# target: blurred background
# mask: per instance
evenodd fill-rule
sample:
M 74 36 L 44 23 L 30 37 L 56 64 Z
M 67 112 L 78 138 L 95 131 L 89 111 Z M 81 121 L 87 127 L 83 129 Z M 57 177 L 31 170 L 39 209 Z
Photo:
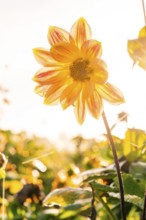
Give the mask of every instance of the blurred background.
M 105 111 L 111 127 L 116 122 L 118 113 L 123 112 L 128 113 L 128 128 L 134 127 L 146 130 L 146 121 L 145 112 L 146 108 L 145 103 L 146 91 L 145 87 L 146 77 L 146 73 L 139 67 L 135 65 L 133 69 L 133 64 L 127 52 L 127 40 L 137 38 L 139 30 L 144 26 L 144 21 L 141 1 L 134 0 L 125 1 L 109 0 L 111 1 L 103 0 L 42 0 L 0 0 L 0 28 L 1 32 L 0 37 L 0 93 L 1 97 L 0 116 L 1 129 L 10 129 L 16 132 L 25 131 L 29 134 L 35 134 L 40 136 L 49 138 L 51 141 L 61 143 L 73 136 L 81 135 L 87 138 L 95 138 L 106 130 L 101 119 L 97 121 L 87 114 L 85 122 L 81 127 L 77 122 L 74 115 L 72 107 L 64 111 L 58 106 L 47 106 L 43 105 L 43 98 L 34 93 L 35 84 L 31 79 L 40 66 L 35 60 L 32 53 L 32 48 L 37 47 L 44 47 L 49 48 L 47 37 L 48 26 L 58 26 L 69 31 L 73 23 L 81 16 L 85 17 L 92 29 L 93 38 L 102 42 L 103 50 L 102 58 L 107 62 L 109 73 L 109 82 L 114 84 L 122 90 L 126 100 L 125 104 L 118 106 L 112 106 L 104 102 Z M 113 131 L 113 133 L 120 136 L 124 135 L 125 129 L 125 125 L 119 124 Z

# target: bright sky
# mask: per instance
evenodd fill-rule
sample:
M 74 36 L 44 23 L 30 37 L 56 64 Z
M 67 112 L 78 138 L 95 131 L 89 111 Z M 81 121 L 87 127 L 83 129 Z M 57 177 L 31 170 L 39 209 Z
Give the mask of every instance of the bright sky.
M 105 131 L 102 119 L 97 121 L 88 115 L 85 122 L 81 127 L 76 121 L 72 107 L 64 111 L 58 106 L 47 106 L 43 105 L 43 98 L 36 95 L 33 91 L 35 84 L 32 80 L 33 75 L 40 67 L 32 55 L 32 48 L 37 47 L 43 47 L 50 48 L 47 39 L 48 26 L 59 26 L 69 31 L 73 23 L 81 16 L 85 17 L 92 29 L 93 38 L 102 42 L 103 48 L 103 59 L 107 62 L 109 73 L 109 82 L 114 84 L 122 90 L 126 100 L 126 104 L 119 106 L 115 106 L 105 103 L 105 110 L 110 126 L 114 123 L 119 112 L 124 111 L 128 112 L 129 116 L 129 121 L 128 126 L 137 128 L 146 129 L 146 107 L 145 103 L 146 91 L 146 72 L 137 66 L 132 69 L 132 61 L 127 52 L 127 40 L 137 38 L 138 32 L 144 25 L 143 13 L 141 0 L 48 0 L 0 0 L 0 28 L 1 32 L 0 37 L 0 85 L 9 89 L 9 97 L 11 104 L 5 110 L 1 122 L 1 128 L 6 129 L 12 129 L 17 132 L 22 130 L 43 136 L 47 136 L 50 140 L 55 140 L 59 138 L 63 135 L 70 137 L 80 134 L 86 137 L 92 138 Z

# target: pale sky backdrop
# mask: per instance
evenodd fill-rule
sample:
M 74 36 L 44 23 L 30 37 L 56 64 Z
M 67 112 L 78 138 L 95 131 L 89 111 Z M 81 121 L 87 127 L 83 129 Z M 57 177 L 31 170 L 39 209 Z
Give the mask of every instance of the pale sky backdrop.
M 11 104 L 5 108 L 1 117 L 0 128 L 5 129 L 11 129 L 17 132 L 24 130 L 31 134 L 36 134 L 42 136 L 47 137 L 51 140 L 57 140 L 63 136 L 68 137 L 72 137 L 79 134 L 89 138 L 95 138 L 101 133 L 105 131 L 102 119 L 98 120 L 93 119 L 91 116 L 87 115 L 85 122 L 81 127 L 77 122 L 74 115 L 72 106 L 64 112 L 59 105 L 55 106 L 49 106 L 43 105 L 43 98 L 37 95 L 33 92 L 35 84 L 31 79 L 40 66 L 35 60 L 32 53 L 32 48 L 37 47 L 50 47 L 47 40 L 47 32 L 49 26 L 58 26 L 69 31 L 73 23 L 81 16 L 85 17 L 92 29 L 93 38 L 102 42 L 103 50 L 103 58 L 108 65 L 109 75 L 109 82 L 114 84 L 122 90 L 126 99 L 126 103 L 119 106 L 115 106 L 105 103 L 105 110 L 110 126 L 114 123 L 119 112 L 124 111 L 129 114 L 129 118 L 128 127 L 134 127 L 146 130 L 146 72 L 137 66 L 132 69 L 132 61 L 127 52 L 127 40 L 137 38 L 138 32 L 144 25 L 144 20 L 141 0 L 0 0 L 0 85 L 9 89 L 8 97 Z M 113 133 L 120 136 L 120 132 L 124 132 L 124 128 L 120 123 Z

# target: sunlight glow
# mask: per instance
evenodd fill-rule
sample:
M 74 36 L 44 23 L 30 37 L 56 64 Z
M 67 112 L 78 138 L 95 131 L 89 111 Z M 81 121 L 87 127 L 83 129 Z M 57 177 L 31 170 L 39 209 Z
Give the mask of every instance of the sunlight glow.
M 114 84 L 119 87 L 124 94 L 126 100 L 126 104 L 115 107 L 105 103 L 105 111 L 111 126 L 116 122 L 116 117 L 119 112 L 124 111 L 129 114 L 127 127 L 134 127 L 146 130 L 145 106 L 144 102 L 146 95 L 145 83 L 146 81 L 146 72 L 136 65 L 132 68 L 133 63 L 127 52 L 127 40 L 136 38 L 140 28 L 144 26 L 144 20 L 142 12 L 142 6 L 141 2 L 136 0 L 122 1 L 113 0 L 109 1 L 105 0 L 86 0 L 77 1 L 79 0 L 70 1 L 64 0 L 60 1 L 56 0 L 21 1 L 17 0 L 9 1 L 1 0 L 0 17 L 1 36 L 0 47 L 0 69 L 1 85 L 7 88 L 9 91 L 8 97 L 11 104 L 4 108 L 3 115 L 1 121 L 1 128 L 6 129 L 11 129 L 17 132 L 25 129 L 29 133 L 47 137 L 53 140 L 59 139 L 61 135 L 65 135 L 70 138 L 71 137 L 80 134 L 86 137 L 95 137 L 105 131 L 102 120 L 96 120 L 88 116 L 86 121 L 83 126 L 79 126 L 74 117 L 71 107 L 63 112 L 60 106 L 44 106 L 42 99 L 34 94 L 34 82 L 32 82 L 32 78 L 39 66 L 34 60 L 32 52 L 32 48 L 39 46 L 48 48 L 47 35 L 48 27 L 52 25 L 62 27 L 68 31 L 72 23 L 81 16 L 85 17 L 93 30 L 93 38 L 102 42 L 103 50 L 103 58 L 107 64 L 109 75 L 109 80 Z M 124 133 L 124 128 L 119 126 L 112 132 L 117 134 Z

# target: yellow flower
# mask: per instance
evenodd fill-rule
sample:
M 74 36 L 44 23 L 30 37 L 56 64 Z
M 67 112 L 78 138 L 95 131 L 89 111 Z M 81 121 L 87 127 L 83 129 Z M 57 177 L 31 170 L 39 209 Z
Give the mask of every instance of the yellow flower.
M 128 43 L 128 52 L 131 58 L 133 59 L 135 65 L 135 63 L 136 63 L 145 70 L 146 70 L 146 26 L 145 26 L 140 30 L 138 38 L 133 40 L 129 40 Z
M 37 48 L 33 49 L 34 55 L 37 61 L 44 66 L 34 76 L 33 80 L 38 83 L 35 89 L 36 93 L 44 97 L 44 103 L 49 105 L 53 104 L 60 103 L 63 109 L 65 109 L 71 105 L 74 106 L 75 114 L 78 121 L 81 125 L 84 122 L 86 110 L 88 109 L 92 116 L 98 119 L 102 113 L 103 109 L 103 103 L 102 98 L 113 104 L 119 104 L 124 102 L 123 96 L 120 90 L 114 86 L 107 82 L 108 74 L 106 65 L 104 61 L 100 59 L 102 51 L 101 43 L 96 40 L 91 39 L 91 30 L 89 25 L 83 17 L 82 17 L 73 24 L 70 33 L 58 27 L 51 26 L 48 31 L 48 40 L 51 46 L 50 50 L 42 48 Z

